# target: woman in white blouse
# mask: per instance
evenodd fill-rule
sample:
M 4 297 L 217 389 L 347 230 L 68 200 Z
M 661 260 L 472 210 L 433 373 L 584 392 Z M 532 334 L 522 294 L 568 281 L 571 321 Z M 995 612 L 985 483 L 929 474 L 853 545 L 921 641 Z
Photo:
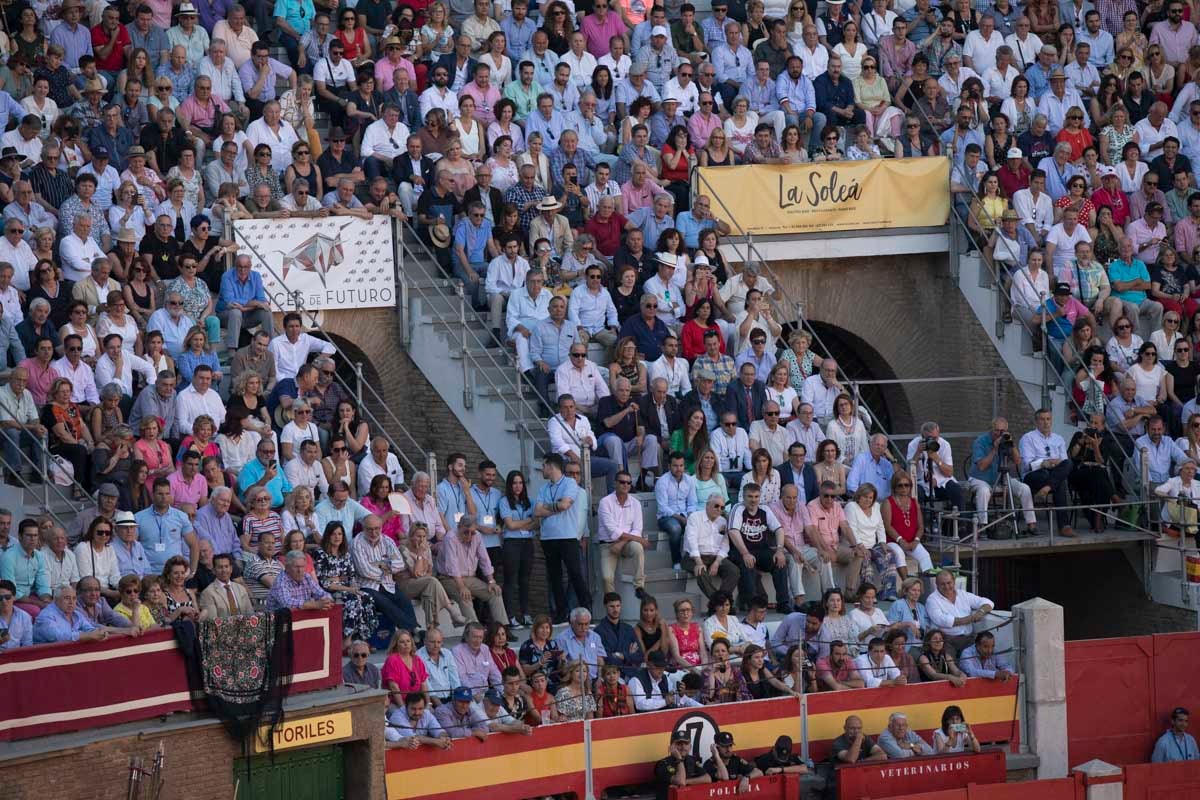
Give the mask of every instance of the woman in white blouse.
M 1194 535 L 1197 530 L 1197 512 L 1194 506 L 1184 505 L 1179 498 L 1194 504 L 1200 503 L 1200 482 L 1196 481 L 1197 462 L 1191 456 L 1179 467 L 1179 474 L 1154 489 L 1155 495 L 1166 499 L 1162 507 L 1161 520 L 1183 531 L 1185 535 Z
M 844 509 L 847 523 L 852 533 L 855 543 L 869 552 L 862 565 L 862 579 L 864 583 L 886 587 L 882 598 L 886 600 L 896 599 L 895 585 L 896 567 L 894 555 L 887 546 L 886 532 L 877 498 L 877 491 L 871 483 L 863 483 L 855 492 L 851 501 L 846 504 Z
M 826 426 L 826 436 L 837 444 L 840 451 L 842 463 L 851 466 L 856 456 L 869 451 L 869 438 L 864 424 L 857 414 L 854 401 L 848 394 L 843 393 L 836 397 L 834 403 L 835 416 Z
M 867 54 L 867 46 L 858 40 L 858 25 L 849 19 L 843 27 L 843 41 L 835 46 L 831 54 L 841 56 L 842 74 L 852 82 L 862 74 L 861 61 Z
M 315 514 L 315 505 L 313 491 L 308 486 L 299 486 L 294 489 L 285 502 L 285 509 L 282 515 L 282 524 L 285 531 L 299 530 L 304 536 L 306 542 L 312 544 L 319 544 L 322 537 L 322 532 Z
M 111 545 L 115 531 L 112 521 L 98 515 L 89 526 L 82 539 L 73 550 L 80 577 L 93 576 L 101 583 L 101 594 L 114 604 L 120 599 L 117 589 L 121 576 L 116 552 Z
M 506 35 L 500 31 L 495 31 L 488 36 L 486 41 L 487 51 L 481 54 L 478 59 L 478 63 L 487 65 L 490 69 L 490 85 L 502 90 L 513 77 L 513 64 L 511 59 L 504 54 L 507 46 Z
M 744 475 L 741 482 L 742 488 L 751 483 L 760 486 L 760 505 L 766 506 L 779 499 L 781 487 L 781 477 L 778 471 L 772 465 L 770 453 L 764 448 L 758 448 L 751 454 L 752 470 Z M 743 494 L 739 490 L 739 502 L 743 502 Z

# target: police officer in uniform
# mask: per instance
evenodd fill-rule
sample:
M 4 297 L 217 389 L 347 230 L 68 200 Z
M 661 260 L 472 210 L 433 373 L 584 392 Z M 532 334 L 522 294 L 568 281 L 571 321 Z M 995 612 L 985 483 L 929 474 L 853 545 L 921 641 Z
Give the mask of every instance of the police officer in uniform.
M 690 735 L 681 728 L 671 734 L 668 756 L 656 763 L 654 771 L 655 779 L 656 800 L 667 800 L 671 787 L 681 787 L 712 782 L 712 778 L 701 766 L 700 762 L 689 753 L 690 745 Z
M 749 790 L 749 779 L 762 776 L 762 772 L 752 763 L 733 753 L 734 738 L 731 733 L 723 731 L 716 734 L 712 748 L 712 756 L 704 763 L 704 769 L 714 782 L 735 780 L 739 781 L 738 793 L 743 793 Z

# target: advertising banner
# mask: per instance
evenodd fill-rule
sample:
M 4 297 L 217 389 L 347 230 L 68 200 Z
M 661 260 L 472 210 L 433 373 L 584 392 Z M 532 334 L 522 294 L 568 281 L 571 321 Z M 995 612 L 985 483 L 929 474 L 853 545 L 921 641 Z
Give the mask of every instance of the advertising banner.
M 396 302 L 395 252 L 390 216 L 376 215 L 369 221 L 356 217 L 338 216 L 310 219 L 270 219 L 238 221 L 233 224 L 234 239 L 239 246 L 239 254 L 250 254 L 254 268 L 261 276 L 266 293 L 284 309 L 296 309 L 295 293 L 299 293 L 306 310 L 334 310 L 394 306 Z
M 906 159 L 883 159 L 791 165 L 757 165 L 701 168 L 697 192 L 711 197 L 712 214 L 732 224 L 735 234 L 771 235 L 941 226 L 946 223 L 950 208 L 949 159 L 938 156 Z

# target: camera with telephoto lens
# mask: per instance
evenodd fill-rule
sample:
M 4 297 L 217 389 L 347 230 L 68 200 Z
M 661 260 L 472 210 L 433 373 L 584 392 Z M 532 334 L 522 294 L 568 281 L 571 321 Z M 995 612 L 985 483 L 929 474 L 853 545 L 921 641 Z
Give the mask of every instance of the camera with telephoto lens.
M 1003 452 L 1011 451 L 1014 446 L 1014 441 L 1010 433 L 1004 432 L 998 439 L 996 444 L 998 451 Z
M 1084 435 L 1091 438 L 1099 438 L 1101 434 L 1100 430 L 1094 427 L 1088 427 L 1084 429 Z
M 927 452 L 937 452 L 940 447 L 940 443 L 936 437 L 923 437 L 920 444 L 922 449 Z

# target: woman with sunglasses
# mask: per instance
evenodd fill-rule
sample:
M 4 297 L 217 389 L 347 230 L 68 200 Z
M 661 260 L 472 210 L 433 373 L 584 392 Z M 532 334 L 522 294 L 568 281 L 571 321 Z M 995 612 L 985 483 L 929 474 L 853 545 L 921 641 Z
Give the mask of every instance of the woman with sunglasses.
M 1196 398 L 1197 379 L 1200 375 L 1200 364 L 1193 359 L 1194 345 L 1185 337 L 1174 340 L 1171 350 L 1174 359 L 1163 362 L 1167 372 L 1166 381 L 1166 392 L 1168 401 L 1181 409 Z M 1160 347 L 1160 353 L 1165 351 Z
M 33 273 L 33 284 L 26 297 L 26 306 L 35 299 L 44 299 L 50 306 L 49 321 L 56 329 L 66 325 L 70 319 L 70 309 L 73 301 L 72 292 L 74 285 L 72 281 L 59 278 L 59 272 L 53 260 L 39 258 Z M 86 319 L 86 303 L 84 309 Z
M 1173 102 L 1172 92 L 1175 82 L 1175 68 L 1166 61 L 1164 52 L 1160 44 L 1151 43 L 1146 52 L 1146 66 L 1142 73 L 1146 80 L 1150 92 L 1155 96 L 1156 100 L 1166 103 L 1170 106 Z
M 903 113 L 892 104 L 892 96 L 886 81 L 879 73 L 876 58 L 868 54 L 861 61 L 862 74 L 850 81 L 853 87 L 855 104 L 865 114 L 866 126 L 872 137 L 899 137 Z
M 574 31 L 574 21 L 568 9 L 567 5 L 560 0 L 555 0 L 546 7 L 544 14 L 542 30 L 546 33 L 549 39 L 549 49 L 561 58 L 570 49 L 570 40 Z
M 253 149 L 253 161 L 245 170 L 248 192 L 252 194 L 255 187 L 260 184 L 265 184 L 270 188 L 272 200 L 281 201 L 285 193 L 278 173 L 272 168 L 272 148 L 266 144 L 260 144 Z
M 812 155 L 812 161 L 817 162 L 838 161 L 847 160 L 844 152 L 838 147 L 839 141 L 839 132 L 836 126 L 830 125 L 825 128 L 821 135 L 822 148 Z
M 350 457 L 348 446 L 343 438 L 335 432 L 330 439 L 329 455 L 321 459 L 321 465 L 326 474 L 326 478 L 331 485 L 337 481 L 344 481 L 349 488 L 351 497 L 356 496 L 356 481 L 357 467 Z
M 337 29 L 333 36 L 344 45 L 344 57 L 349 60 L 356 68 L 372 59 L 372 52 L 370 40 L 364 28 L 360 27 L 358 16 L 353 8 L 344 8 L 340 14 Z
M 1083 109 L 1078 106 L 1072 106 L 1067 110 L 1064 120 L 1064 124 L 1056 136 L 1056 141 L 1066 142 L 1071 146 L 1070 161 L 1075 164 L 1081 160 L 1084 149 L 1093 144 L 1092 133 L 1083 125 L 1084 115 Z
M 81 540 L 74 548 L 74 554 L 80 577 L 94 577 L 100 582 L 102 595 L 111 602 L 116 602 L 121 599 L 118 591 L 121 575 L 116 551 L 112 546 L 113 538 L 115 534 L 113 523 L 105 517 L 97 516 L 89 525 Z
M 1087 186 L 1085 178 L 1081 175 L 1075 175 L 1067 180 L 1067 193 L 1061 197 L 1055 204 L 1055 222 L 1062 222 L 1063 211 L 1067 208 L 1072 208 L 1077 211 L 1079 224 L 1087 228 L 1094 226 L 1096 211 L 1095 206 L 1087 194 Z
M 1123 377 L 1127 370 L 1139 360 L 1140 354 L 1144 341 L 1134 330 L 1134 325 L 1128 317 L 1122 316 L 1113 324 L 1114 334 L 1106 344 L 1106 352 L 1113 366 L 1119 377 Z
M 81 300 L 74 300 L 68 305 L 69 313 L 67 322 L 61 326 L 58 332 L 59 340 L 65 343 L 67 337 L 72 335 L 79 336 L 82 340 L 81 357 L 90 367 L 94 368 L 97 355 L 100 350 L 100 343 L 94 328 L 88 321 L 88 305 Z M 65 345 L 59 350 L 65 353 Z

